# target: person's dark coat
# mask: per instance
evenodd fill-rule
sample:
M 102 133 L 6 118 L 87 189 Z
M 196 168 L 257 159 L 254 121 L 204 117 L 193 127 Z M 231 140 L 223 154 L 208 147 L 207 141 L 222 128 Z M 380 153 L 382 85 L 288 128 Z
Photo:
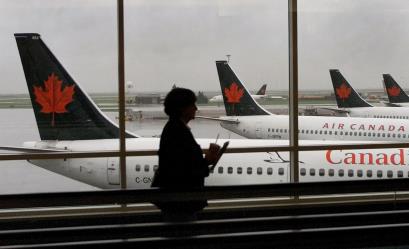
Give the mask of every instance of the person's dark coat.
M 170 118 L 165 126 L 161 135 L 159 151 L 159 166 L 158 171 L 152 184 L 153 187 L 159 187 L 165 189 L 178 189 L 183 190 L 200 189 L 204 187 L 204 180 L 209 174 L 208 164 L 204 158 L 202 150 L 195 140 L 190 130 L 181 120 Z M 154 203 L 162 209 L 173 210 L 182 212 L 200 210 L 207 205 L 207 201 L 191 201 L 187 202 L 168 202 Z

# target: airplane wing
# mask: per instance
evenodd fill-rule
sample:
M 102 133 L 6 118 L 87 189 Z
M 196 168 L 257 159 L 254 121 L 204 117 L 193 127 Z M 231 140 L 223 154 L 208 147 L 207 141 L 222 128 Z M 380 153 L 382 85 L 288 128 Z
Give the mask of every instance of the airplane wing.
M 6 150 L 18 152 L 31 153 L 36 153 L 53 152 L 68 152 L 65 150 L 49 149 L 33 148 L 23 147 L 5 146 L 0 146 L 0 150 Z
M 196 118 L 211 120 L 225 122 L 237 124 L 239 123 L 238 119 L 228 118 L 221 117 L 219 118 L 214 117 L 200 116 L 196 116 Z

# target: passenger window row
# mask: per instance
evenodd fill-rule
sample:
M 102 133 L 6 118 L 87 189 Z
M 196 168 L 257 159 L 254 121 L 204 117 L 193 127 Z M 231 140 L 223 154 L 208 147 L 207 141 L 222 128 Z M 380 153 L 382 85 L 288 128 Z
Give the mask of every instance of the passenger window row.
M 226 168 L 226 174 L 233 174 L 234 170 L 233 171 L 233 167 L 226 167 L 228 168 L 221 166 L 217 167 L 217 173 L 222 175 L 225 171 Z M 152 166 L 147 164 L 142 167 L 142 165 L 136 164 L 135 167 L 135 171 L 137 172 L 141 172 L 143 168 L 144 173 L 145 172 L 150 172 Z M 273 168 L 269 167 L 267 167 L 265 173 L 268 175 L 273 175 Z M 244 169 L 246 170 L 246 174 L 250 175 L 253 174 L 253 169 L 252 167 L 248 167 Z M 259 175 L 263 175 L 263 168 L 261 167 L 257 167 L 255 172 Z M 243 174 L 243 167 L 237 167 L 236 170 L 236 174 Z M 284 175 L 284 168 L 279 168 L 278 170 L 278 174 L 280 175 Z M 154 173 L 157 169 L 159 165 L 153 165 L 153 169 Z M 214 173 L 213 169 L 210 173 Z
M 356 131 L 354 132 L 350 131 L 351 132 L 345 131 L 339 131 L 315 130 L 301 129 L 303 130 L 298 130 L 299 133 L 304 134 L 321 134 L 327 135 L 327 134 L 331 135 L 350 136 L 354 136 L 375 137 L 391 137 L 396 138 L 394 137 L 402 138 L 406 138 L 406 134 L 385 133 L 373 132 L 368 132 Z M 287 133 L 287 129 L 278 129 L 268 128 L 268 132 L 277 133 Z M 409 135 L 408 133 L 408 137 L 409 139 Z
M 386 170 L 386 172 L 383 170 L 373 170 L 351 169 L 347 170 L 341 169 L 336 170 L 334 169 L 329 169 L 327 170 L 322 168 L 317 170 L 315 168 L 311 168 L 308 170 L 305 168 L 300 168 L 300 176 L 318 176 L 322 177 L 327 176 L 332 177 L 336 176 L 341 177 L 363 177 L 365 173 L 366 177 L 374 177 L 375 173 L 377 178 L 381 178 L 385 176 L 388 178 L 394 178 L 394 172 L 391 170 Z M 147 164 L 143 166 L 138 164 L 135 167 L 135 171 L 140 172 L 143 170 L 145 172 L 150 172 L 151 167 L 154 173 L 158 169 L 158 165 L 153 165 L 153 167 Z M 233 174 L 234 172 L 233 167 L 226 167 L 220 166 L 216 168 L 218 174 L 224 174 L 222 173 Z M 244 168 L 247 175 L 253 175 L 253 167 L 248 167 Z M 236 174 L 240 175 L 243 174 L 243 167 L 238 167 L 234 169 Z M 263 174 L 263 167 L 257 167 L 255 172 L 258 176 Z M 265 171 L 266 175 L 273 175 L 273 168 L 267 167 Z M 402 170 L 398 170 L 395 174 L 399 178 L 404 177 L 404 173 Z M 277 171 L 277 175 L 284 175 L 285 171 L 281 166 Z M 409 170 L 407 173 L 407 177 L 409 177 Z M 210 173 L 214 174 L 214 169 Z
M 352 177 L 356 176 L 359 177 L 363 177 L 365 173 L 367 178 L 368 177 L 373 177 L 375 173 L 377 178 L 381 178 L 384 177 L 384 173 L 387 173 L 385 174 L 387 178 L 393 178 L 395 173 L 391 170 L 387 170 L 386 172 L 382 170 L 362 170 L 360 169 L 356 170 L 350 169 L 345 172 L 344 168 L 336 171 L 335 169 L 324 170 L 326 169 L 319 169 L 317 173 L 315 168 L 310 168 L 307 172 L 307 169 L 301 167 L 300 171 L 300 175 L 303 176 L 307 176 L 307 174 L 310 176 L 327 176 L 332 177 L 336 175 L 340 177 L 345 177 L 343 176 Z M 400 170 L 396 172 L 396 176 L 399 177 L 404 177 L 404 171 Z M 409 172 L 408 170 L 407 175 L 409 178 Z
M 386 118 L 401 119 L 409 119 L 409 117 L 407 116 L 392 116 L 394 115 L 390 116 L 378 115 L 374 115 L 375 118 Z
M 143 171 L 146 172 L 150 172 L 151 168 L 151 165 L 145 164 L 143 168 Z M 142 171 L 142 166 L 138 164 L 136 164 L 135 169 L 136 172 L 138 172 Z M 153 172 L 156 172 L 157 168 L 158 170 L 158 165 L 153 165 Z
M 216 173 L 213 171 L 217 170 L 215 171 L 219 174 L 227 173 L 228 174 L 232 174 L 235 172 L 234 171 L 233 167 L 227 167 L 219 166 L 214 170 L 213 170 L 209 173 Z M 246 167 L 248 168 L 244 168 L 246 174 L 248 175 L 252 175 L 253 173 L 253 168 L 251 167 Z M 273 175 L 273 168 L 269 167 L 267 167 L 265 171 L 265 174 L 269 175 Z M 263 167 L 257 167 L 255 173 L 258 175 L 262 175 L 263 173 Z M 243 174 L 243 167 L 238 167 L 236 168 L 235 169 L 237 175 Z M 278 168 L 278 169 L 277 173 L 280 175 L 284 175 L 284 168 Z

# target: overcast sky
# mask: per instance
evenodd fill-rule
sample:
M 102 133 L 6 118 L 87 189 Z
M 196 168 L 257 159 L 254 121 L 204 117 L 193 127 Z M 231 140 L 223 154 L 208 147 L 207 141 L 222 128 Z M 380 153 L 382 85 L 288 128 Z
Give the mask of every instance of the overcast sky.
M 288 89 L 288 31 L 287 0 L 125 0 L 126 80 L 134 82 L 135 92 L 166 91 L 174 84 L 195 90 L 214 91 L 220 90 L 214 61 L 226 59 L 226 54 L 231 54 L 230 64 L 245 84 L 252 90 L 256 90 L 264 83 L 268 84 L 268 90 Z M 332 88 L 328 68 L 338 68 L 356 89 L 382 89 L 381 73 L 391 73 L 405 88 L 409 88 L 409 0 L 299 0 L 299 71 L 300 89 L 320 89 L 327 90 Z M 39 32 L 45 42 L 70 73 L 73 78 L 89 92 L 117 92 L 117 65 L 116 0 L 0 0 L 0 70 L 2 89 L 1 94 L 27 92 L 25 81 L 13 34 L 20 32 Z

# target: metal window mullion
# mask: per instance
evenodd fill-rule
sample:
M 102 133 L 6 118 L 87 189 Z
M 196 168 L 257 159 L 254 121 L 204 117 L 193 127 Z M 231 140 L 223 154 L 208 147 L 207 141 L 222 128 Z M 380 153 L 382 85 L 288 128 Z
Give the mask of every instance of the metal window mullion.
M 297 54 L 298 49 L 297 38 L 298 40 L 297 31 L 297 0 L 288 0 L 288 14 L 289 40 L 289 113 L 290 121 L 289 119 L 290 127 L 290 146 L 294 148 L 294 150 L 290 151 L 290 182 L 299 182 L 298 168 L 299 168 L 298 161 L 299 163 L 298 142 L 298 52 Z
M 126 176 L 126 151 L 125 128 L 125 73 L 124 50 L 124 17 L 123 0 L 117 0 L 117 14 L 118 36 L 118 72 L 119 106 L 119 126 L 120 132 L 119 136 L 120 142 L 120 169 L 121 189 L 127 189 Z

